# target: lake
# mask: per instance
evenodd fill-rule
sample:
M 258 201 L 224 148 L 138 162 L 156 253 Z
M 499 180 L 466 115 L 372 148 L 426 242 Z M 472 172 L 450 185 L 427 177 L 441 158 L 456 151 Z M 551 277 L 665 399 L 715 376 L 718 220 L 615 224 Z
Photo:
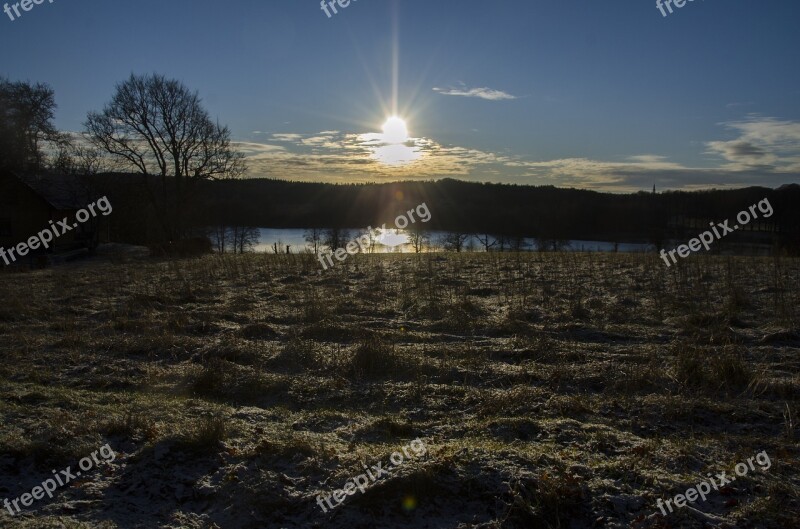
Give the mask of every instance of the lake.
M 305 242 L 305 229 L 287 229 L 259 228 L 260 233 L 259 240 L 255 248 L 256 252 L 273 252 L 273 244 L 277 243 L 281 252 L 285 252 L 288 244 L 292 254 L 307 251 L 312 251 L 313 247 Z M 375 246 L 372 253 L 413 253 L 406 234 L 401 230 L 388 230 Z M 587 252 L 615 252 L 615 242 L 571 240 L 566 251 Z M 655 251 L 652 244 L 618 243 L 616 251 L 626 253 Z M 442 245 L 441 240 L 449 233 L 440 231 L 433 231 L 428 233 L 432 242 L 428 246 L 425 251 L 442 251 Z M 484 252 L 483 245 L 472 235 L 465 244 L 465 251 Z M 526 250 L 532 250 L 536 248 L 533 238 L 526 238 Z M 350 230 L 350 236 L 347 241 L 352 240 L 360 234 L 359 230 Z M 387 244 L 380 244 L 381 240 Z

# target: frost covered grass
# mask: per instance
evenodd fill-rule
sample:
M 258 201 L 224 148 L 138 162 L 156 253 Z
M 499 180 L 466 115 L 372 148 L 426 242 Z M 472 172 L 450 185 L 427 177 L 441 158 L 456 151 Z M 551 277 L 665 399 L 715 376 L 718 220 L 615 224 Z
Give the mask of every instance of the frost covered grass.
M 311 256 L 283 255 L 214 256 L 198 260 L 96 259 L 29 274 L 0 274 L 0 497 L 14 497 L 59 468 L 108 442 L 118 456 L 113 463 L 16 516 L 0 515 L 2 527 L 202 528 L 321 527 L 705 527 L 791 527 L 800 517 L 797 411 L 800 400 L 800 260 L 696 256 L 667 270 L 656 255 L 526 254 L 357 255 L 323 274 Z M 770 473 L 751 473 L 701 506 L 661 516 L 654 505 L 701 480 L 708 472 L 729 467 L 760 450 L 771 454 Z M 346 498 L 334 513 L 323 514 L 314 501 L 418 437 L 428 450 L 361 494 Z

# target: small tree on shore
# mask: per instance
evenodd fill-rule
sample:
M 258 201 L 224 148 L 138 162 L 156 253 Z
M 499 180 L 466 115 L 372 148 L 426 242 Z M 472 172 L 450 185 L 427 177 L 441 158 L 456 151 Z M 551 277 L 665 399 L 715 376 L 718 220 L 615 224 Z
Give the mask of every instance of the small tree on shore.
M 468 234 L 456 232 L 451 232 L 443 237 L 443 245 L 446 251 L 453 251 L 459 253 L 463 251 L 466 242 L 470 235 Z
M 408 239 L 415 253 L 421 253 L 424 248 L 429 244 L 430 238 L 427 232 L 421 228 L 414 225 L 408 231 Z
M 476 234 L 476 237 L 483 247 L 485 252 L 489 252 L 492 248 L 498 244 L 498 239 L 495 238 L 488 234 Z
M 323 230 L 320 228 L 311 228 L 306 230 L 305 229 L 304 237 L 305 241 L 312 246 L 313 252 L 314 255 L 318 255 L 322 245 Z
M 212 242 L 214 249 L 219 253 L 225 253 L 228 251 L 241 254 L 253 251 L 259 240 L 260 232 L 258 228 L 251 227 L 231 226 L 218 225 L 211 230 Z
M 349 239 L 349 230 L 338 228 L 330 228 L 322 231 L 322 243 L 329 251 L 334 252 L 339 248 L 343 248 Z

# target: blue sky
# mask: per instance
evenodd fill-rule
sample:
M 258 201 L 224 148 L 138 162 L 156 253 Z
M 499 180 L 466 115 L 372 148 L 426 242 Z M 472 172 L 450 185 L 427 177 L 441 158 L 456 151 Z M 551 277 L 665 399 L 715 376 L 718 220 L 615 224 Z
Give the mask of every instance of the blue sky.
M 187 0 L 120 2 L 105 0 L 46 1 L 14 21 L 0 13 L 1 74 L 11 79 L 48 82 L 55 90 L 58 106 L 56 125 L 64 131 L 80 131 L 88 110 L 100 110 L 111 97 L 115 85 L 133 73 L 160 73 L 180 80 L 199 93 L 210 113 L 228 126 L 250 160 L 250 175 L 332 182 L 441 178 L 554 185 L 618 191 L 658 188 L 665 189 L 763 185 L 771 187 L 800 180 L 800 33 L 796 29 L 800 3 L 794 0 L 695 0 L 663 18 L 654 0 L 357 0 L 328 19 L 317 0 Z M 392 113 L 395 90 L 398 114 L 407 122 L 409 138 L 399 146 L 381 140 L 381 126 Z

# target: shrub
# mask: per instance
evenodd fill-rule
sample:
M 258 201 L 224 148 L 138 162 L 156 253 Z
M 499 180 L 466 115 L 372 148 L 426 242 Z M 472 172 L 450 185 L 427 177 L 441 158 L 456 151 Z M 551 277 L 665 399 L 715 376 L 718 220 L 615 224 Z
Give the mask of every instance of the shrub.
M 386 343 L 379 336 L 375 336 L 360 343 L 357 347 L 351 362 L 351 371 L 353 376 L 358 377 L 378 377 L 392 371 L 396 371 L 401 365 L 399 358 L 395 352 L 393 346 Z

